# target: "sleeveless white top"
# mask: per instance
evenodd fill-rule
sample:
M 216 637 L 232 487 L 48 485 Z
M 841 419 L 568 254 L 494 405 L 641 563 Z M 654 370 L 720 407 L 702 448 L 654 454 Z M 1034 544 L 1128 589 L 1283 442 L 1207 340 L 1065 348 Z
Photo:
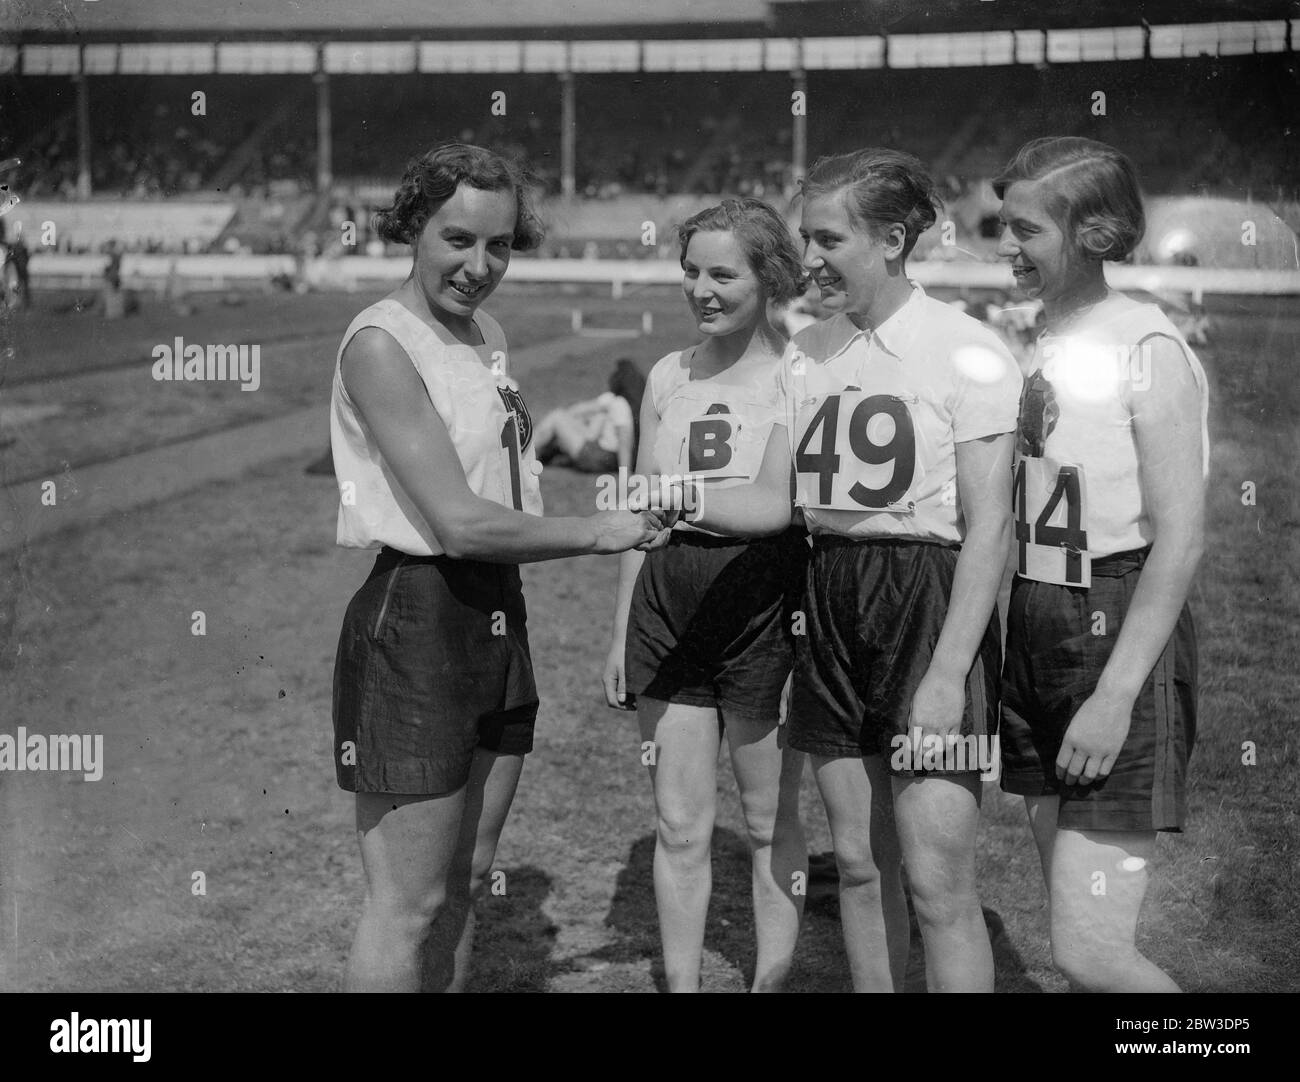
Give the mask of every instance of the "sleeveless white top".
M 485 341 L 482 346 L 466 345 L 424 323 L 398 301 L 385 298 L 361 312 L 348 327 L 337 353 L 331 399 L 331 444 L 340 497 L 337 522 L 337 544 L 350 548 L 374 548 L 384 545 L 415 555 L 435 555 L 444 552 L 433 532 L 382 457 L 371 430 L 346 391 L 341 374 L 341 356 L 354 335 L 365 327 L 377 327 L 390 334 L 407 353 L 451 438 L 471 490 L 480 497 L 536 515 L 542 514 L 538 464 L 532 448 L 532 422 L 516 384 L 509 378 L 505 336 L 495 320 L 482 311 L 473 317 Z
M 779 382 L 779 363 L 737 373 L 735 366 L 704 380 L 692 380 L 689 365 L 694 349 L 669 353 L 654 365 L 647 381 L 649 395 L 659 421 L 653 452 L 655 464 L 661 473 L 697 478 L 703 486 L 705 502 L 708 489 L 722 489 L 753 482 L 758 476 L 773 425 L 784 422 L 785 402 Z M 674 529 L 712 533 L 679 520 Z
M 1016 454 L 1016 470 L 1027 477 L 1023 511 L 1018 489 L 1016 511 L 1021 539 L 1032 544 L 1038 539 L 1029 533 L 1037 521 L 1055 527 L 1073 528 L 1087 545 L 1078 545 L 1094 559 L 1149 546 L 1154 537 L 1140 479 L 1138 452 L 1133 425 L 1133 392 L 1150 384 L 1152 339 L 1171 338 L 1181 349 L 1200 392 L 1200 425 L 1203 476 L 1209 476 L 1208 385 L 1201 363 L 1171 321 L 1154 303 L 1114 308 L 1104 302 L 1097 312 L 1062 334 L 1043 333 L 1037 341 L 1021 403 Z M 1068 487 L 1060 484 L 1062 468 L 1078 471 Z

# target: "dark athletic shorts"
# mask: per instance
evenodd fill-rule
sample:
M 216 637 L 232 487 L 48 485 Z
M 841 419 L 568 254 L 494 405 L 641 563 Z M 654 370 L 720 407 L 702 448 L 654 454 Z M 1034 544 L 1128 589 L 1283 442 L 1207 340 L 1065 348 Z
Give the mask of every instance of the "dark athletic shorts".
M 475 748 L 519 756 L 531 751 L 538 704 L 527 638 L 526 613 L 518 567 L 444 556 L 413 556 L 385 547 L 347 609 L 337 651 L 333 688 L 334 751 L 338 784 L 347 791 L 431 795 L 456 791 L 467 782 Z
M 724 715 L 760 722 L 777 720 L 781 694 L 793 662 L 792 617 L 797 606 L 809 552 L 803 529 L 792 528 L 776 536 L 747 540 L 723 538 L 692 531 L 674 531 L 666 547 L 647 553 L 633 592 L 625 648 L 625 676 L 629 693 L 668 702 L 719 709 Z
M 1022 796 L 1060 795 L 1058 826 L 1073 830 L 1180 831 L 1185 817 L 1186 770 L 1195 737 L 1197 698 L 1197 648 L 1191 613 L 1185 604 L 1172 635 L 1134 705 L 1129 734 L 1108 777 L 1089 786 L 1068 787 L 1057 780 L 1055 763 L 1065 731 L 1077 710 L 1093 692 L 1121 628 L 1148 550 L 1139 550 L 1093 561 L 1091 588 L 1065 587 L 1015 577 L 1012 585 L 1002 697 L 1002 789 Z M 1104 614 L 1104 635 L 1092 632 L 1103 625 L 1096 614 Z
M 897 737 L 913 739 L 909 726 L 912 698 L 928 667 L 945 619 L 959 549 L 938 544 L 896 539 L 857 540 L 832 535 L 816 537 L 804 595 L 807 635 L 796 637 L 796 659 L 788 728 L 790 747 L 823 757 L 885 756 L 891 775 L 963 774 L 979 768 L 963 749 L 964 770 L 951 763 L 924 764 L 917 744 L 904 765 L 899 763 Z M 960 735 L 982 738 L 986 757 L 993 753 L 992 739 L 998 728 L 997 697 L 1001 662 L 999 621 L 995 607 L 966 682 L 966 701 Z

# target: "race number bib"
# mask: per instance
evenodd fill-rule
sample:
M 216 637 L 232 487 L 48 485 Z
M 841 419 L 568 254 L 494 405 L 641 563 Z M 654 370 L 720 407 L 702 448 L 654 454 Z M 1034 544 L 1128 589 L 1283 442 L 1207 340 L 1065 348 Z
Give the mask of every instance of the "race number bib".
M 708 482 L 731 480 L 752 481 L 760 469 L 764 447 L 756 440 L 757 430 L 741 416 L 730 411 L 726 404 L 716 403 L 702 414 L 695 416 L 687 423 L 685 436 L 681 439 L 674 464 L 676 472 Z
M 1016 467 L 1013 496 L 1019 573 L 1022 577 L 1058 585 L 1087 587 L 1091 586 L 1091 562 L 1088 550 L 1085 476 L 1081 466 L 1061 464 L 1049 458 L 1022 457 Z
M 899 396 L 848 390 L 812 399 L 799 409 L 795 427 L 799 435 L 795 453 L 798 502 L 803 506 L 849 511 L 882 510 L 898 513 L 915 512 L 914 487 L 918 479 L 916 427 L 909 401 Z

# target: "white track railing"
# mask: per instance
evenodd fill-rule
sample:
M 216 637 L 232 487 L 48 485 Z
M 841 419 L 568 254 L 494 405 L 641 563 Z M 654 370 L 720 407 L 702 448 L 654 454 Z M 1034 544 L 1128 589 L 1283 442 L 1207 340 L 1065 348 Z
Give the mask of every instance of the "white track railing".
M 125 255 L 121 263 L 122 286 L 137 290 L 201 292 L 268 288 L 273 275 L 297 275 L 297 261 L 290 256 L 212 255 Z M 1114 265 L 1107 268 L 1107 278 L 1115 289 L 1196 294 L 1300 295 L 1300 272 L 1196 267 Z M 680 285 L 682 269 L 670 260 L 608 260 L 519 258 L 512 263 L 508 278 L 514 283 L 566 283 L 608 285 L 617 298 L 628 285 Z M 303 278 L 311 289 L 350 292 L 389 286 L 404 280 L 411 268 L 410 257 L 355 257 L 310 260 L 303 269 Z M 29 263 L 32 289 L 97 289 L 102 286 L 107 256 L 37 253 Z M 1007 265 L 995 263 L 928 261 L 909 265 L 909 275 L 925 287 L 1012 289 L 1013 282 Z

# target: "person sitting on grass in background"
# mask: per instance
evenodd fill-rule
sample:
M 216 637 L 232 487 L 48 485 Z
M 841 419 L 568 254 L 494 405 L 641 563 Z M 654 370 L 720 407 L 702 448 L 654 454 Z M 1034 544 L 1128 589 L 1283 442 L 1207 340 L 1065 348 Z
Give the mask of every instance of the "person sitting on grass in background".
M 595 398 L 552 410 L 539 421 L 535 434 L 538 461 L 544 464 L 563 465 L 587 473 L 605 473 L 621 468 L 631 469 L 638 434 L 638 418 L 646 383 L 645 377 L 629 358 L 617 360 L 608 382 L 608 390 Z

